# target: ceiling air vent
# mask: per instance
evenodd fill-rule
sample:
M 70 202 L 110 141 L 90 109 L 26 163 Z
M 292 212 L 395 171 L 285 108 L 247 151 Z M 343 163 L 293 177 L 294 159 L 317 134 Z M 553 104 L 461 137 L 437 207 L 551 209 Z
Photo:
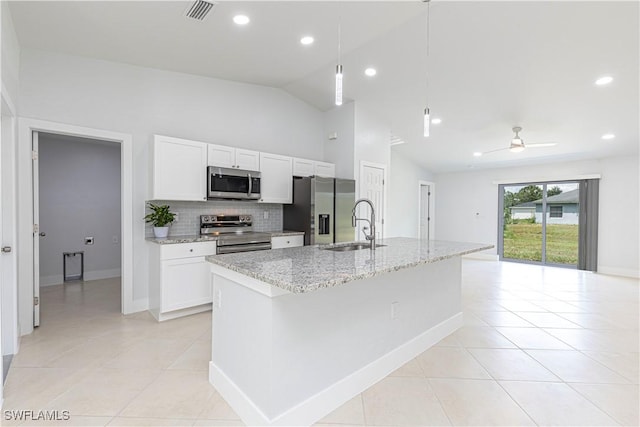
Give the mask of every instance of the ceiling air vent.
M 185 13 L 186 17 L 194 19 L 200 21 L 204 21 L 204 20 L 212 9 L 215 4 L 214 3 L 202 0 L 197 0 L 189 7 Z

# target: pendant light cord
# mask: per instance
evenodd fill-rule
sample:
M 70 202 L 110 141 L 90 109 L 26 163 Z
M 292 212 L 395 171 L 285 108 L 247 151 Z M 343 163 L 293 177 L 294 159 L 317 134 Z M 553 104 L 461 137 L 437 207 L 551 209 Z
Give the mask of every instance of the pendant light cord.
M 429 102 L 429 86 L 430 54 L 430 0 L 425 0 L 427 4 L 426 23 L 426 31 L 425 29 L 426 35 L 426 88 L 427 106 Z

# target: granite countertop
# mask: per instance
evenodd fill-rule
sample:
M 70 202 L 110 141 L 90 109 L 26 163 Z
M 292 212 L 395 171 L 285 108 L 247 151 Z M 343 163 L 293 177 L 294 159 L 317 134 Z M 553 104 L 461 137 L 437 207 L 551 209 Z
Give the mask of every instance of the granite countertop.
M 377 243 L 387 246 L 377 247 L 373 253 L 368 249 L 341 252 L 322 249 L 322 246 L 309 246 L 245 253 L 226 254 L 206 257 L 207 261 L 294 293 L 303 293 L 334 286 L 354 280 L 373 277 L 381 274 L 428 263 L 432 263 L 456 256 L 467 254 L 493 248 L 491 244 L 439 241 L 430 241 L 408 238 L 389 238 Z
M 171 236 L 164 238 L 147 237 L 145 240 L 153 243 L 162 244 L 178 244 L 182 243 L 205 242 L 215 241 L 218 240 L 218 236 L 212 235 L 203 235 L 196 234 L 192 235 L 185 235 Z M 304 235 L 304 232 L 283 230 L 285 231 L 268 231 L 265 233 L 269 233 L 274 237 L 287 236 L 300 235 Z

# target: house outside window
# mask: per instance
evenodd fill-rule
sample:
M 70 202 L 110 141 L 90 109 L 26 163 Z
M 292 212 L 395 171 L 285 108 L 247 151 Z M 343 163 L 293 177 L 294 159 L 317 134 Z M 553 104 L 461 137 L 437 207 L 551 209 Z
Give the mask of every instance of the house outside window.
M 550 218 L 562 218 L 563 216 L 563 206 L 559 205 L 561 206 L 551 206 L 549 207 L 550 211 Z

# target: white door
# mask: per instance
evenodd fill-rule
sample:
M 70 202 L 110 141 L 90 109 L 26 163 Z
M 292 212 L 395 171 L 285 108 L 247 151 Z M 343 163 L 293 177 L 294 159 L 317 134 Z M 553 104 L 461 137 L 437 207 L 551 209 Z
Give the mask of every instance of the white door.
M 2 245 L 2 252 L 0 256 L 5 255 L 4 249 L 3 230 L 4 223 L 3 225 L 2 186 L 2 173 L 0 173 L 0 245 Z M 4 303 L 4 298 L 2 298 L 2 294 L 4 291 L 4 282 L 2 273 L 5 269 L 5 263 L 3 258 L 0 262 L 2 269 L 0 269 L 0 308 Z M 3 126 L 4 124 L 4 116 L 2 116 L 2 120 L 0 123 L 0 131 L 2 146 L 0 146 L 0 165 L 2 165 L 2 152 L 6 143 L 5 135 Z M 3 397 L 4 363 L 1 363 L 0 374 L 2 377 L 2 383 L 0 383 L 0 402 L 2 401 Z M 0 316 L 0 330 L 4 339 L 5 331 L 1 322 L 2 315 Z M 0 339 L 0 356 L 4 355 L 2 348 L 2 339 Z
M 39 229 L 39 173 L 38 150 L 38 132 L 33 132 L 32 137 L 32 148 L 33 200 L 33 288 L 33 294 L 34 298 L 33 303 L 33 326 L 36 327 L 40 325 L 40 299 L 39 290 L 40 285 L 39 256 L 39 239 L 44 236 L 44 232 L 41 233 Z
M 377 165 L 362 162 L 361 166 L 360 187 L 360 198 L 366 198 L 372 201 L 375 209 L 376 219 L 375 225 L 376 231 L 376 239 L 382 239 L 384 236 L 384 212 L 385 203 L 384 196 L 385 174 L 386 170 L 384 165 Z M 367 203 L 362 203 L 359 205 L 358 218 L 370 218 L 370 209 Z M 359 228 L 358 235 L 360 241 L 365 238 L 360 221 L 357 227 Z
M 430 207 L 430 198 L 431 192 L 430 185 L 426 184 L 420 184 L 420 198 L 419 227 L 419 232 L 420 230 L 419 238 L 425 240 L 429 240 L 430 238 L 429 228 L 430 214 L 431 216 Z

